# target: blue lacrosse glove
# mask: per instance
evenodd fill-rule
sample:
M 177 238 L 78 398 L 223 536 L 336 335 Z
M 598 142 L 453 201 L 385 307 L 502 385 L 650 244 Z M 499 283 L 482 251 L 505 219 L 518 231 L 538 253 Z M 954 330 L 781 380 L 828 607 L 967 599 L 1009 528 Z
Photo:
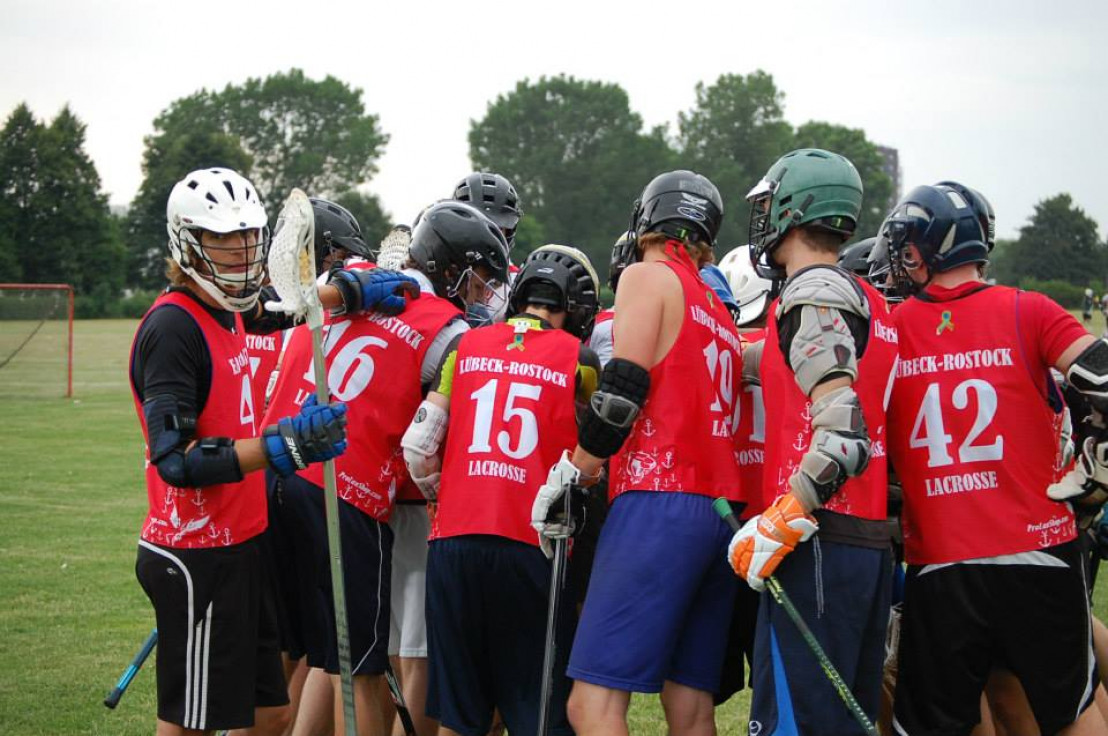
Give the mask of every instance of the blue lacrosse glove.
M 264 430 L 263 436 L 264 446 L 268 462 L 275 472 L 282 476 L 289 476 L 313 463 L 332 459 L 342 454 L 347 447 L 346 434 L 346 405 L 340 402 L 319 406 L 313 395 L 305 402 L 298 414 L 280 419 L 276 425 L 271 425 Z
M 331 273 L 329 283 L 339 289 L 343 300 L 343 309 L 337 314 L 356 314 L 368 311 L 374 311 L 389 315 L 396 315 L 404 311 L 406 305 L 405 294 L 417 299 L 419 295 L 419 285 L 415 279 L 396 271 L 378 268 L 370 269 L 339 269 Z

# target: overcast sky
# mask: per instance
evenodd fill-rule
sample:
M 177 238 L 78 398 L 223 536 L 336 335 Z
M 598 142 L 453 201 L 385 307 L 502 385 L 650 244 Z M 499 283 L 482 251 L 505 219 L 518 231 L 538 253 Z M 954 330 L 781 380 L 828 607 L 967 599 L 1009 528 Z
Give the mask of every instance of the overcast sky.
M 1012 237 L 1041 198 L 1066 190 L 1108 232 L 1106 180 L 1108 116 L 1108 3 L 1103 0 L 930 0 L 912 4 L 872 0 L 844 2 L 622 2 L 567 0 L 556 2 L 337 2 L 314 0 L 302 4 L 160 0 L 3 0 L 0 28 L 0 110 L 5 115 L 25 100 L 39 117 L 52 118 L 66 102 L 88 126 L 87 144 L 113 205 L 129 203 L 141 181 L 142 138 L 151 132 L 153 118 L 171 102 L 202 87 L 215 88 L 299 66 L 317 80 L 329 73 L 364 91 L 364 100 L 391 138 L 377 176 L 368 184 L 398 221 L 410 221 L 423 205 L 446 195 L 469 168 L 466 137 L 470 120 L 482 117 L 489 102 L 525 77 L 561 74 L 619 83 L 648 125 L 667 123 L 675 131 L 677 112 L 692 107 L 697 81 L 713 82 L 720 74 L 766 69 L 786 95 L 785 118 L 795 126 L 813 118 L 864 129 L 870 140 L 899 149 L 904 186 L 952 178 L 982 190 L 998 210 L 998 234 Z

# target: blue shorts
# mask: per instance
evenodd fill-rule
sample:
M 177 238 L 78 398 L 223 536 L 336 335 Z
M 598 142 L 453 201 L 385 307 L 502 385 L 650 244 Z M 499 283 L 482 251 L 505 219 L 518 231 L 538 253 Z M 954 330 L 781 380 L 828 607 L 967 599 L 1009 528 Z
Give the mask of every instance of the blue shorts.
M 510 734 L 537 734 L 552 564 L 537 547 L 500 537 L 473 535 L 434 540 L 429 545 L 426 581 L 429 675 L 427 714 L 462 736 L 483 736 L 490 731 L 494 708 L 498 708 Z M 559 602 L 559 624 L 555 645 L 554 680 L 549 723 L 551 734 L 572 735 L 565 711 L 570 683 L 563 675 L 567 650 L 573 635 L 575 597 L 570 589 L 563 589 Z
M 873 549 L 820 540 L 818 536 L 800 545 L 779 565 L 775 576 L 867 715 L 875 722 L 880 703 L 885 641 L 892 586 L 891 550 Z M 763 593 L 755 630 L 750 733 L 777 734 L 864 734 L 846 707 L 793 622 L 769 593 Z
M 617 690 L 637 692 L 660 692 L 666 680 L 711 693 L 718 690 L 734 599 L 739 583 L 726 560 L 726 551 L 732 532 L 711 507 L 712 498 L 695 494 L 634 491 L 621 494 L 613 503 L 599 539 L 594 566 L 567 673 L 571 678 Z

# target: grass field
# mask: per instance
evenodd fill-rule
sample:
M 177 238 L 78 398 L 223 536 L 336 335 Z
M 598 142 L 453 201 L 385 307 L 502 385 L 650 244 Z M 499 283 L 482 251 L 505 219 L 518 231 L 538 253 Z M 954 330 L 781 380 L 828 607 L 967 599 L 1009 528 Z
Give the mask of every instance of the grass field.
M 108 711 L 100 702 L 153 626 L 153 614 L 133 575 L 137 534 L 146 509 L 142 472 L 142 443 L 126 380 L 126 360 L 135 321 L 87 321 L 75 325 L 75 399 L 41 398 L 26 382 L 37 368 L 20 365 L 18 357 L 0 371 L 0 664 L 0 736 L 101 734 L 120 735 L 152 733 L 154 713 L 153 662 L 137 677 L 117 711 Z M 655 697 L 636 697 L 632 709 L 632 734 L 664 734 L 666 728 Z M 745 734 L 746 696 L 736 697 L 716 713 L 721 734 Z M 1099 335 L 1105 328 L 1099 313 L 1090 327 Z M 1102 589 L 1095 608 L 1103 616 L 1107 602 Z

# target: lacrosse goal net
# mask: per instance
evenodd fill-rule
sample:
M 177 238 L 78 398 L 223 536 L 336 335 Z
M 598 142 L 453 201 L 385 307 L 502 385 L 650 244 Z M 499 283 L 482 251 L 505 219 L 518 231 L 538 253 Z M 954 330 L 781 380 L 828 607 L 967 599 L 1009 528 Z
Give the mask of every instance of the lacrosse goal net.
M 74 291 L 70 284 L 0 284 L 0 393 L 7 395 L 40 396 L 72 396 Z

